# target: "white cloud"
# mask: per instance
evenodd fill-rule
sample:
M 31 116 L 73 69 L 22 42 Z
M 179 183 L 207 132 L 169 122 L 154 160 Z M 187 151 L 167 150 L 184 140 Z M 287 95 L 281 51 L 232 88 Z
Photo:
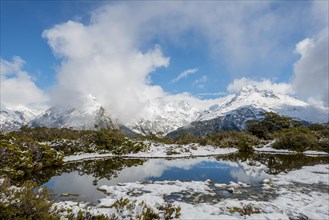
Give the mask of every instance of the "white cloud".
M 179 80 L 183 78 L 187 78 L 189 75 L 194 74 L 198 72 L 198 68 L 192 68 L 194 69 L 189 69 L 184 71 L 181 73 L 174 79 L 170 82 L 170 84 L 178 82 Z
M 223 92 L 214 92 L 212 93 L 200 93 L 196 94 L 197 97 L 210 96 L 220 96 L 227 95 L 227 93 Z
M 268 79 L 264 79 L 260 81 L 256 81 L 248 78 L 242 77 L 244 78 L 236 79 L 233 82 L 228 85 L 227 89 L 229 93 L 235 93 L 239 92 L 242 88 L 246 86 L 251 85 L 255 86 L 260 89 L 269 90 L 283 94 L 290 94 L 294 93 L 290 84 L 286 83 L 275 83 Z
M 19 57 L 14 57 L 12 61 L 8 61 L 3 59 L 0 60 L 1 68 L 1 103 L 1 107 L 7 107 L 5 108 L 15 109 L 19 106 L 28 108 L 37 113 L 45 109 L 47 100 L 47 96 L 36 86 L 31 77 L 28 73 L 22 70 L 22 68 L 25 63 L 25 61 Z
M 0 59 L 0 64 L 1 66 L 0 71 L 0 75 L 10 74 L 14 74 L 21 71 L 22 66 L 25 64 L 25 61 L 21 58 L 17 56 L 14 56 L 12 60 L 12 62 L 2 59 Z
M 123 121 L 128 121 L 145 114 L 145 106 L 155 98 L 167 95 L 160 86 L 150 85 L 150 74 L 158 68 L 167 67 L 170 59 L 162 53 L 160 46 L 150 45 L 153 41 L 174 43 L 178 46 L 186 45 L 196 38 L 206 49 L 211 51 L 213 58 L 225 64 L 226 67 L 242 73 L 233 76 L 240 76 L 253 66 L 262 65 L 276 67 L 286 60 L 285 53 L 290 49 L 280 45 L 286 40 L 283 36 L 288 38 L 295 33 L 299 23 L 300 17 L 305 17 L 305 11 L 292 7 L 288 10 L 272 10 L 273 3 L 269 1 L 259 2 L 241 2 L 237 4 L 233 2 L 194 2 L 178 1 L 173 2 L 114 2 L 104 6 L 93 12 L 90 21 L 84 24 L 80 22 L 69 21 L 55 26 L 43 32 L 43 37 L 47 40 L 53 51 L 59 57 L 63 59 L 58 72 L 58 84 L 53 91 L 53 99 L 56 104 L 71 105 L 76 105 L 82 102 L 90 93 L 105 107 L 111 110 L 113 115 Z M 290 85 L 283 83 L 272 83 L 269 79 L 254 83 L 264 88 L 271 88 L 282 93 L 292 93 Z M 230 84 L 228 90 L 232 92 L 237 91 L 241 86 L 250 83 L 250 79 L 242 78 Z M 184 72 L 173 81 L 175 82 L 196 72 L 196 69 Z M 207 80 L 205 75 L 197 83 L 202 87 Z M 185 34 L 195 33 L 188 37 Z
M 76 22 L 70 21 L 47 30 L 43 32 L 43 37 L 47 39 L 49 44 L 56 55 L 62 57 L 63 60 L 58 72 L 58 85 L 53 89 L 52 98 L 55 105 L 81 105 L 85 103 L 85 99 L 90 94 L 95 97 L 103 106 L 110 110 L 114 117 L 124 122 L 126 122 L 139 116 L 143 113 L 144 106 L 148 101 L 165 94 L 160 86 L 149 86 L 149 74 L 159 67 L 165 67 L 169 65 L 169 58 L 163 55 L 160 47 L 156 45 L 144 52 L 140 51 L 134 42 L 136 35 L 131 29 L 127 29 L 125 21 L 117 21 L 113 14 L 109 12 L 113 8 L 109 7 L 94 15 L 90 24 L 86 25 Z
M 194 85 L 195 85 L 200 88 L 204 88 L 205 85 L 208 80 L 208 77 L 205 75 L 202 76 L 194 81 Z
M 294 76 L 292 82 L 292 86 L 296 92 L 307 97 L 311 97 L 312 100 L 316 99 L 321 100 L 325 106 L 328 106 L 329 98 L 329 77 L 328 79 L 329 71 L 328 64 L 329 60 L 328 53 L 329 49 L 328 44 L 328 28 L 326 28 L 312 39 L 307 38 L 300 42 L 296 46 L 296 52 L 301 56 L 299 60 L 294 64 Z

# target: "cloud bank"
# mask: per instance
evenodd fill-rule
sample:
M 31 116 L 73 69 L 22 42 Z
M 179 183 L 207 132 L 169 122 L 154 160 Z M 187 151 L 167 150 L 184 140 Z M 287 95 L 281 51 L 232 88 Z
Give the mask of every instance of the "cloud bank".
M 182 35 L 189 31 L 197 31 L 201 38 L 208 42 L 212 49 L 215 57 L 219 48 L 226 61 L 243 66 L 251 58 L 250 54 L 261 54 L 260 48 L 267 53 L 274 45 L 269 41 L 260 40 L 265 38 L 259 34 L 261 30 L 266 35 L 271 33 L 269 28 L 264 28 L 275 24 L 274 13 L 254 23 L 259 19 L 249 17 L 254 13 L 261 17 L 271 5 L 266 3 L 256 4 L 243 3 L 238 5 L 230 3 L 224 4 L 212 2 L 201 3 L 195 2 L 159 2 L 155 3 L 149 2 L 119 2 L 106 5 L 93 12 L 89 23 L 84 24 L 79 22 L 71 21 L 57 25 L 43 32 L 43 37 L 47 40 L 55 55 L 62 60 L 57 76 L 59 84 L 53 89 L 52 98 L 55 105 L 82 105 L 90 93 L 105 107 L 111 109 L 112 115 L 122 121 L 126 121 L 143 115 L 145 105 L 156 98 L 167 95 L 159 86 L 151 85 L 150 74 L 158 68 L 169 66 L 169 57 L 163 54 L 160 46 L 149 44 L 155 38 L 168 40 L 178 44 L 182 43 Z M 195 71 L 191 70 L 182 75 L 179 79 Z M 255 41 L 259 47 L 252 44 L 248 45 Z M 204 76 L 199 83 L 205 82 Z M 226 26 L 228 17 L 230 26 Z
M 246 1 L 238 4 L 227 2 L 112 2 L 94 11 L 88 23 L 72 21 L 56 25 L 44 31 L 42 35 L 48 42 L 54 53 L 62 61 L 57 74 L 58 84 L 53 89 L 51 96 L 55 105 L 70 106 L 83 105 L 90 93 L 95 98 L 105 107 L 111 110 L 114 117 L 125 122 L 144 116 L 149 113 L 145 107 L 155 99 L 170 96 L 159 86 L 151 84 L 151 73 L 170 64 L 170 58 L 168 54 L 164 54 L 160 46 L 153 43 L 156 38 L 158 42 L 168 42 L 178 45 L 188 45 L 189 39 L 183 36 L 189 33 L 194 33 L 191 38 L 200 42 L 204 42 L 214 60 L 222 61 L 235 79 L 250 70 L 252 66 L 263 65 L 270 68 L 282 63 L 287 57 L 282 55 L 292 52 L 287 48 L 280 46 L 287 36 L 293 35 L 300 22 L 298 18 L 307 14 L 303 9 L 291 7 L 292 11 L 284 10 L 273 10 L 274 3 L 269 1 L 256 3 Z M 275 83 L 270 80 L 255 82 L 247 78 L 241 78 L 233 81 L 227 88 L 230 93 L 238 91 L 243 85 L 254 84 L 261 88 L 271 89 L 281 93 L 305 92 L 309 96 L 317 95 L 319 91 L 311 92 L 316 83 L 311 83 L 308 92 L 301 86 L 310 74 L 308 70 L 304 68 L 309 63 L 317 62 L 317 55 L 321 48 L 315 45 L 324 45 L 325 37 L 320 36 L 298 45 L 296 50 L 302 57 L 295 65 L 295 75 L 293 83 Z M 174 82 L 196 72 L 195 68 L 178 75 Z M 208 78 L 204 76 L 194 83 L 201 87 Z M 321 71 L 312 71 L 320 78 L 327 67 L 323 66 Z M 264 77 L 269 76 L 264 73 Z
M 298 93 L 307 97 L 312 97 L 313 100 L 321 100 L 323 104 L 328 107 L 329 105 L 329 72 L 328 61 L 329 63 L 328 50 L 328 28 L 324 28 L 318 35 L 311 39 L 307 38 L 300 42 L 296 46 L 296 53 L 300 54 L 300 58 L 294 65 L 294 77 L 292 81 L 292 85 L 294 90 Z
M 87 103 L 85 99 L 91 94 L 105 107 L 110 109 L 114 117 L 122 121 L 138 116 L 141 113 L 146 102 L 160 96 L 165 95 L 160 86 L 149 86 L 149 74 L 157 68 L 169 66 L 169 58 L 164 56 L 160 47 L 156 45 L 145 52 L 138 50 L 132 42 L 133 35 L 127 33 L 125 25 L 119 22 L 113 21 L 110 12 L 99 12 L 89 25 L 84 25 L 80 23 L 71 21 L 63 24 L 57 25 L 50 29 L 45 31 L 43 35 L 48 41 L 55 54 L 63 59 L 58 74 L 58 85 L 53 89 L 52 96 L 55 105 L 66 106 L 80 106 Z
M 239 92 L 242 88 L 249 85 L 253 85 L 257 87 L 258 89 L 267 90 L 271 90 L 278 93 L 285 94 L 293 94 L 294 92 L 290 84 L 286 83 L 276 83 L 268 79 L 265 79 L 258 81 L 243 77 L 244 78 L 236 79 L 233 82 L 228 85 L 227 90 L 230 93 L 235 93 Z
M 44 110 L 45 110 L 48 99 L 44 92 L 37 87 L 31 77 L 28 73 L 22 70 L 25 62 L 22 58 L 18 57 L 13 57 L 12 62 L 1 58 L 0 60 L 1 94 L 0 98 L 1 102 L 1 108 L 5 108 L 4 107 L 15 110 L 19 107 L 24 107 L 30 109 L 35 113 L 39 113 Z

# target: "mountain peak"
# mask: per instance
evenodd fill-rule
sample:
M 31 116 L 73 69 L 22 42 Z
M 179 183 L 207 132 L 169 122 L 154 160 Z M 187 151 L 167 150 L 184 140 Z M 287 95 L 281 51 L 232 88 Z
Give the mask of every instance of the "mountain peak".
M 300 111 L 308 106 L 308 104 L 300 100 L 286 94 L 279 93 L 274 91 L 270 89 L 262 89 L 254 85 L 249 85 L 242 87 L 238 93 L 234 95 L 231 99 L 215 108 L 210 108 L 201 115 L 197 120 L 209 120 L 217 117 L 222 116 L 226 113 L 245 106 L 251 106 L 255 108 L 262 109 L 266 111 L 272 111 L 285 114 L 290 115 L 295 111 L 301 112 Z M 299 118 L 304 118 L 300 116 L 298 113 Z
M 97 102 L 96 96 L 95 98 L 92 94 L 88 94 L 88 99 L 92 101 Z
M 279 99 L 278 95 L 284 95 L 278 92 L 274 92 L 273 90 L 269 89 L 261 89 L 259 88 L 255 85 L 248 85 L 243 87 L 242 87 L 240 91 L 238 92 L 236 96 L 246 96 L 258 94 L 259 95 L 262 97 L 269 98 Z
M 254 85 L 250 84 L 250 85 L 243 86 L 240 90 L 239 93 L 248 93 L 259 92 L 259 89 Z
M 18 130 L 21 126 L 26 124 L 31 120 L 36 117 L 36 114 L 29 109 L 25 107 L 21 106 L 18 107 L 14 109 L 11 109 L 3 107 L 0 110 L 0 130 L 7 131 Z
M 111 117 L 99 103 L 94 99 L 90 99 L 82 106 L 73 106 L 65 108 L 56 106 L 49 109 L 42 114 L 37 117 L 29 123 L 32 127 L 42 126 L 51 127 L 60 127 L 71 128 L 80 130 L 83 129 L 93 129 L 95 125 L 102 127 L 118 128 L 117 124 L 112 121 Z

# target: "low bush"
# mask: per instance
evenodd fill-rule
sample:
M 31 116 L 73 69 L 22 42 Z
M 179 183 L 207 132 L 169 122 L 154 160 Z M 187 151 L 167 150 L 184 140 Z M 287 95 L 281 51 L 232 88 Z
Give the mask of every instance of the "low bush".
M 51 213 L 52 201 L 49 200 L 49 195 L 47 189 L 36 189 L 37 185 L 33 182 L 27 181 L 20 187 L 11 186 L 8 179 L 2 179 L 2 183 L 0 183 L 0 219 L 59 219 L 59 217 Z
M 285 129 L 295 127 L 295 128 L 300 127 L 303 125 L 300 121 L 294 120 L 292 118 L 279 115 L 275 113 L 271 112 L 266 112 L 264 115 L 264 119 L 258 121 L 254 120 L 247 121 L 247 125 L 246 130 L 251 134 L 263 139 L 271 139 L 273 138 L 272 134 L 283 129 Z
M 240 149 L 242 151 L 252 151 L 252 146 L 254 146 L 260 143 L 260 139 L 255 136 L 249 134 L 245 132 L 233 131 L 222 131 L 203 137 L 203 143 L 201 144 L 205 144 L 212 145 L 222 147 L 236 147 Z
M 281 131 L 274 134 L 276 138 L 276 142 L 274 143 L 273 148 L 280 149 L 286 149 L 293 150 L 298 152 L 302 152 L 308 150 L 319 150 L 320 148 L 319 141 L 319 137 L 312 131 L 306 128 L 291 128 L 287 129 L 284 129 Z
M 116 148 L 114 147 L 121 146 L 125 141 L 125 135 L 118 131 L 119 130 L 114 130 L 102 128 L 100 129 L 95 131 L 93 137 L 92 137 L 94 142 L 97 146 L 98 149 L 107 150 L 112 150 Z
M 319 124 L 312 124 L 308 126 L 309 129 L 313 131 L 318 135 L 323 138 L 329 138 L 329 125 Z
M 4 134 L 0 138 L 0 175 L 4 175 L 8 176 L 11 180 L 20 182 L 27 179 L 34 173 L 44 168 L 49 167 L 55 167 L 61 165 L 62 161 L 63 155 L 45 144 L 39 144 L 32 140 L 28 139 L 21 140 L 15 139 L 8 139 Z

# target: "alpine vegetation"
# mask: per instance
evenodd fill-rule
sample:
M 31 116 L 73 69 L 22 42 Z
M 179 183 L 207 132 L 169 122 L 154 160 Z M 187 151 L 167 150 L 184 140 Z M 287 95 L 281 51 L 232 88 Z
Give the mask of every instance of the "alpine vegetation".
M 329 169 L 328 38 L 328 1 L 283 2 L 279 1 L 93 1 L 72 1 L 1 1 L 0 110 L 0 219 L 88 219 L 116 220 L 137 219 L 142 220 L 197 219 L 329 219 Z

